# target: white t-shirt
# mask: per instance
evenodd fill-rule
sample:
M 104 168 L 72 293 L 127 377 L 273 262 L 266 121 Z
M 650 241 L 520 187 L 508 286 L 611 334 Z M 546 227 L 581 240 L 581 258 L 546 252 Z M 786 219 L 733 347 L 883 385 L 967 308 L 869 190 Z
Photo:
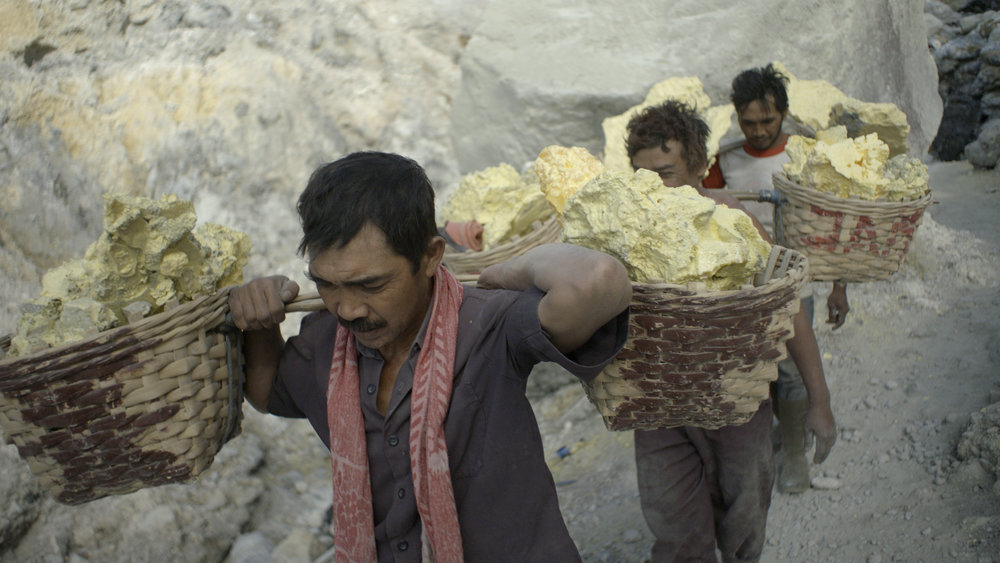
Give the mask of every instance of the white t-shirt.
M 725 189 L 731 191 L 749 191 L 758 192 L 762 190 L 773 190 L 772 174 L 782 170 L 782 165 L 790 160 L 782 145 L 780 151 L 766 156 L 757 156 L 747 151 L 748 146 L 742 145 L 719 155 L 719 166 L 726 183 Z M 741 201 L 750 213 L 756 217 L 773 236 L 773 204 L 751 201 Z

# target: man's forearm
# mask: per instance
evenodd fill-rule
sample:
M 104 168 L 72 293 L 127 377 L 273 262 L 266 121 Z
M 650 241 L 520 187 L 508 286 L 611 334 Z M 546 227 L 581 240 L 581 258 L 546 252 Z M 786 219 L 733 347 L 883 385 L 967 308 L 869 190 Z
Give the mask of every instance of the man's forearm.
M 596 330 L 627 308 L 631 297 L 631 284 L 624 266 L 617 260 L 606 254 L 569 244 L 550 244 L 533 248 L 526 253 L 505 263 L 489 267 L 480 277 L 480 286 L 522 290 L 533 285 L 546 293 L 539 306 L 539 318 L 557 348 L 564 352 L 570 351 L 583 344 Z
M 800 308 L 799 312 L 793 317 L 793 323 L 795 335 L 787 341 L 788 350 L 791 357 L 799 371 L 811 405 L 830 405 L 830 395 L 825 379 L 817 342 L 812 327 L 805 310 Z
M 248 401 L 260 412 L 266 412 L 269 396 L 278 367 L 284 344 L 280 328 L 251 331 L 244 331 L 244 344 L 246 364 L 245 369 L 246 378 L 245 385 L 245 393 Z

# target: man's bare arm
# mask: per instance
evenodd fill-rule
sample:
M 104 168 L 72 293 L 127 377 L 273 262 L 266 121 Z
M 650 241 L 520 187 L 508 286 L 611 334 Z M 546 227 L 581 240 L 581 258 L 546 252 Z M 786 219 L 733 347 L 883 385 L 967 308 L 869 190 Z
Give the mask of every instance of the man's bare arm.
M 255 280 L 233 290 L 230 294 L 229 304 L 234 323 L 244 332 L 245 344 L 244 348 L 246 381 L 245 393 L 248 400 L 258 411 L 265 412 L 270 392 L 284 346 L 284 341 L 280 331 L 280 323 L 285 319 L 285 303 L 295 298 L 299 289 L 296 283 L 283 276 L 274 276 Z
M 524 254 L 507 262 L 491 266 L 483 271 L 479 278 L 480 287 L 520 290 L 535 286 L 546 293 L 539 305 L 538 313 L 541 326 L 550 336 L 555 346 L 563 353 L 571 352 L 583 344 L 601 327 L 628 307 L 631 297 L 631 286 L 626 269 L 618 260 L 604 253 L 568 244 L 548 244 L 533 248 Z
M 799 312 L 793 318 L 795 336 L 787 341 L 788 350 L 801 376 L 808 395 L 809 406 L 805 422 L 806 442 L 816 439 L 816 448 L 813 462 L 820 463 L 826 459 L 836 440 L 836 426 L 831 407 L 830 394 L 826 383 L 818 347 L 812 327 L 805 310 L 800 308 Z

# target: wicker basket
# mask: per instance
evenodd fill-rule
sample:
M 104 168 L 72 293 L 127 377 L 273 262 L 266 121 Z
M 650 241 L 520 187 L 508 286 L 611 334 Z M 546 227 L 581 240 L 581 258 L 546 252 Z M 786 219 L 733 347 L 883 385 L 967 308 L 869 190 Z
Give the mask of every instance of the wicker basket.
M 562 239 L 562 225 L 554 215 L 543 223 L 535 222 L 530 233 L 484 251 L 446 252 L 443 259 L 444 264 L 453 274 L 478 274 L 488 266 L 506 261 L 522 254 L 533 247 L 548 243 L 556 242 Z
M 748 422 L 769 394 L 769 384 L 777 378 L 777 364 L 786 354 L 784 342 L 792 336 L 792 318 L 799 308 L 798 295 L 808 276 L 807 260 L 800 252 L 774 245 L 766 269 L 757 275 L 752 286 L 730 291 L 709 291 L 703 285 L 633 284 L 633 295 L 630 307 L 630 335 L 625 347 L 608 367 L 584 387 L 589 398 L 601 414 L 608 429 L 613 431 L 691 426 L 712 429 Z
M 0 424 L 43 487 L 62 503 L 77 504 L 107 496 L 132 492 L 141 488 L 189 480 L 208 467 L 223 444 L 240 432 L 243 370 L 240 332 L 225 330 L 229 290 L 222 290 L 213 296 L 200 298 L 122 327 L 105 331 L 83 341 L 0 362 Z M 10 338 L 0 343 L 5 350 Z
M 929 193 L 919 199 L 900 202 L 870 201 L 853 198 L 845 199 L 794 183 L 784 173 L 775 173 L 773 177 L 773 184 L 785 200 L 775 210 L 775 224 L 777 239 L 780 243 L 804 253 L 808 258 L 813 279 L 821 281 L 865 282 L 887 279 L 899 269 L 926 208 L 933 202 Z

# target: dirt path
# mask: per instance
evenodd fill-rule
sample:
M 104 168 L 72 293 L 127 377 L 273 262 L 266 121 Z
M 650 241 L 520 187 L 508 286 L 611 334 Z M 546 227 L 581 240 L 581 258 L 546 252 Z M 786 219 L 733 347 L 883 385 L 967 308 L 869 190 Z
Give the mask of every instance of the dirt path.
M 852 309 L 846 326 L 835 332 L 817 320 L 816 329 L 840 431 L 838 441 L 826 463 L 812 469 L 812 476 L 832 477 L 840 486 L 832 490 L 813 489 L 797 496 L 774 495 L 768 523 L 768 541 L 761 561 L 1000 561 L 1000 487 L 994 487 L 995 477 L 977 461 L 960 462 L 955 456 L 956 445 L 973 412 L 1000 399 L 1000 253 L 1000 191 L 1000 174 L 972 170 L 966 163 L 933 163 L 930 167 L 932 188 L 936 200 L 902 269 L 890 281 L 861 284 L 848 288 Z M 631 434 L 607 432 L 577 386 L 571 385 L 536 404 L 567 523 L 587 561 L 643 561 L 652 539 L 640 514 L 636 492 Z M 818 319 L 830 284 L 816 284 Z M 574 453 L 561 458 L 555 453 L 563 446 Z

